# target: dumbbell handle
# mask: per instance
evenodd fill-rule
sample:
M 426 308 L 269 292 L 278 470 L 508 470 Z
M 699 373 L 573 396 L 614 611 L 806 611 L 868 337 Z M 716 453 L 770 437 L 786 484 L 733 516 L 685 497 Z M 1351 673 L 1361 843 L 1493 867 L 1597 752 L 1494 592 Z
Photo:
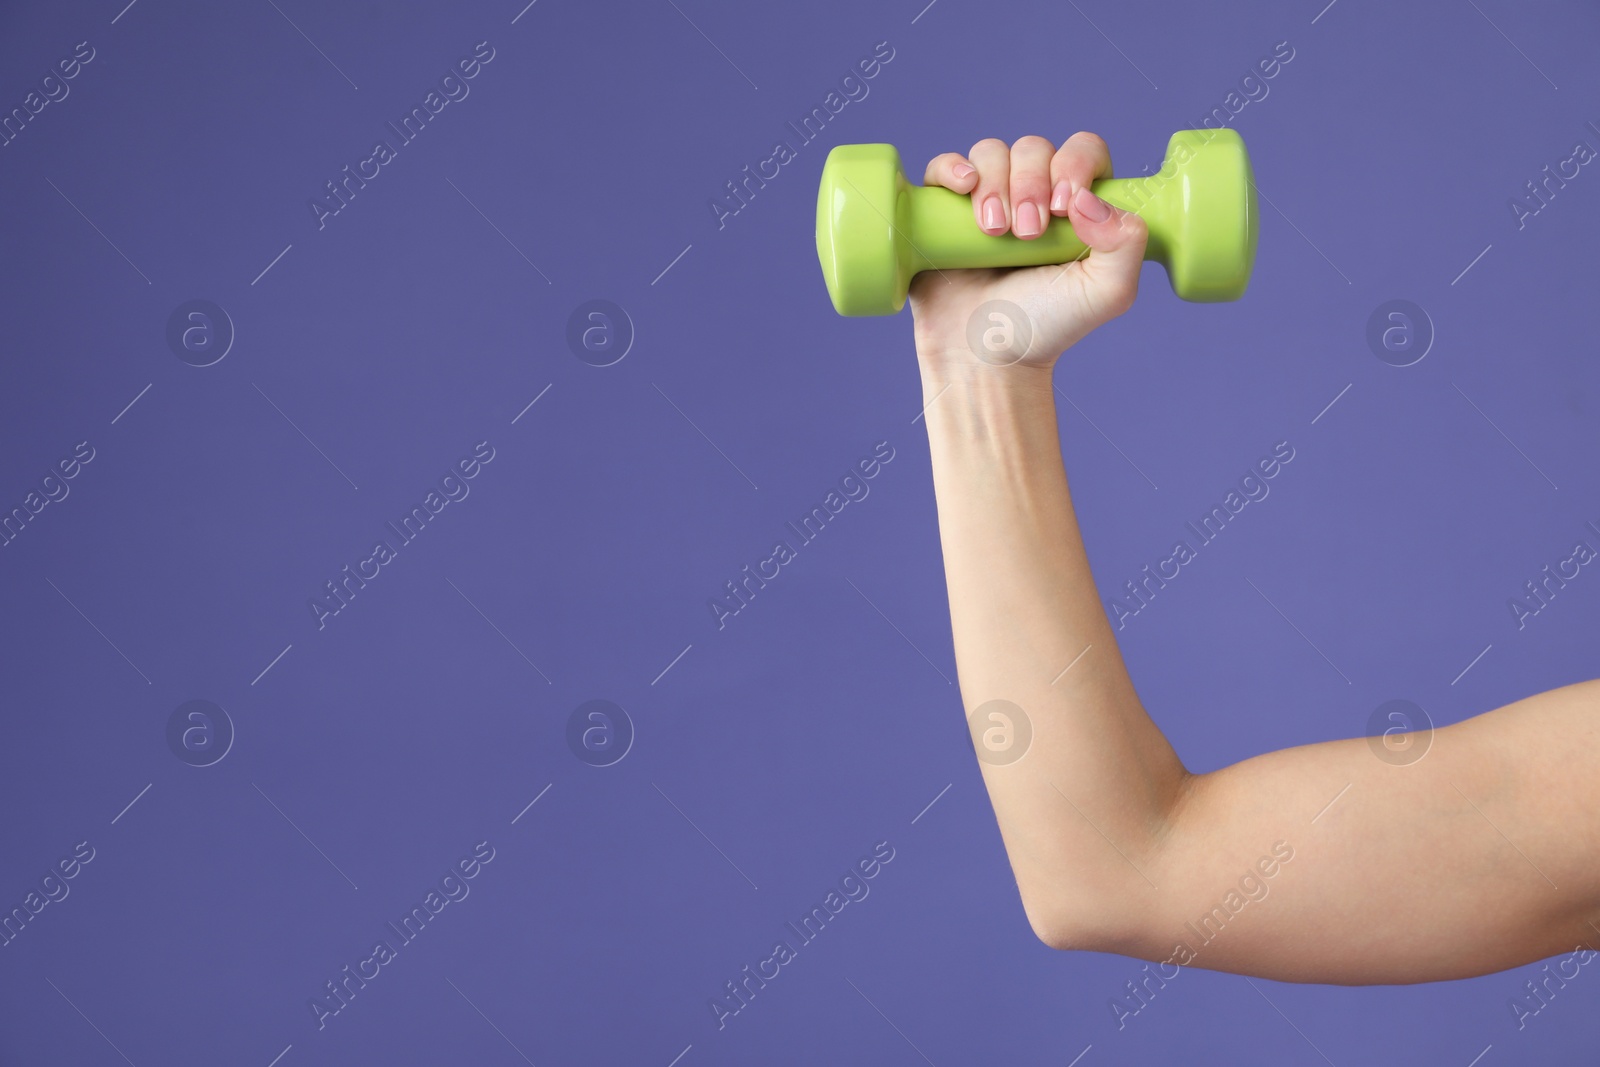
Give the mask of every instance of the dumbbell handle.
M 908 187 L 902 235 L 922 262 L 916 269 L 950 269 L 1023 266 L 1067 263 L 1082 257 L 1087 250 L 1066 217 L 1052 217 L 1043 236 L 1024 240 L 1009 232 L 996 236 L 982 232 L 974 216 L 970 197 L 939 186 Z M 1145 178 L 1101 179 L 1090 184 L 1091 191 L 1117 208 L 1133 211 L 1148 200 L 1141 187 L 1149 180 Z M 1159 240 L 1146 249 L 1147 260 L 1159 255 Z

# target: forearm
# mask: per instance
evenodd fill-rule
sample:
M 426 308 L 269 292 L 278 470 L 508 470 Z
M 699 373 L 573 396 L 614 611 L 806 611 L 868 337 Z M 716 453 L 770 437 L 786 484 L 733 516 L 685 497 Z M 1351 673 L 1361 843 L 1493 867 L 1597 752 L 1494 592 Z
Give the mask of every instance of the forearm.
M 983 774 L 1031 921 L 1047 942 L 1120 940 L 1126 917 L 1110 903 L 1155 892 L 1144 876 L 1187 775 L 1167 742 L 1145 713 L 1128 676 L 1095 589 L 1068 492 L 1048 367 L 979 367 L 955 380 L 924 370 L 924 397 L 960 687 L 968 716 L 995 700 L 1010 701 L 1024 713 L 1033 733 L 1025 753 L 984 753 Z M 974 740 L 982 749 L 987 722 L 981 720 Z

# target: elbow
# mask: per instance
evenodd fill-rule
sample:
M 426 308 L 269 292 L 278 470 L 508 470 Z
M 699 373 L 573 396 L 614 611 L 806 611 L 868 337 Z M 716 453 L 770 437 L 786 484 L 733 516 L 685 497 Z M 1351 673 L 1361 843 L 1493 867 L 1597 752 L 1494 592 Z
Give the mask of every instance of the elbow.
M 1048 914 L 1042 914 L 1033 909 L 1026 909 L 1031 929 L 1040 942 L 1049 948 L 1062 951 L 1074 950 L 1087 951 L 1098 951 L 1094 946 L 1099 941 L 1079 925 L 1066 921 L 1064 917 Z
M 1023 897 L 1024 909 L 1034 934 L 1043 944 L 1052 949 L 1112 953 L 1140 956 L 1148 940 L 1147 924 L 1139 922 L 1140 911 L 1129 898 L 1069 899 L 1052 893 L 1049 899 Z
M 1049 948 L 1119 954 L 1144 959 L 1162 959 L 1171 949 L 1173 901 L 1156 886 L 1183 885 L 1187 880 L 1172 869 L 1171 847 L 1176 833 L 1172 801 L 1159 807 L 1159 818 L 1120 833 L 1124 845 L 1112 851 L 1093 842 L 1094 853 L 1035 851 L 1019 873 L 1018 887 L 1029 923 L 1039 940 Z M 1188 779 L 1178 782 L 1180 793 Z

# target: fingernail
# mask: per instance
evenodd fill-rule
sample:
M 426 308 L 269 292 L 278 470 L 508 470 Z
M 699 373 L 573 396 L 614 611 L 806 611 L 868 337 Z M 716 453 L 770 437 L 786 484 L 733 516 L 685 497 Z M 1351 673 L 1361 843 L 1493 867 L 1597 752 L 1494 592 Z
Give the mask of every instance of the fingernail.
M 983 204 L 983 229 L 990 231 L 1003 231 L 1006 225 L 1005 213 L 998 196 L 991 195 Z
M 962 180 L 975 173 L 975 168 L 967 163 L 958 163 L 952 169 L 952 174 L 955 179 Z
M 1066 212 L 1069 206 L 1070 198 L 1070 184 L 1064 179 L 1056 183 L 1052 196 L 1051 207 L 1053 211 Z
M 1111 215 L 1112 211 L 1111 206 L 1085 187 L 1078 192 L 1077 203 L 1079 212 L 1092 222 L 1105 222 Z
M 1042 231 L 1039 209 L 1031 202 L 1025 201 L 1017 206 L 1015 232 L 1018 237 L 1030 237 L 1035 236 Z

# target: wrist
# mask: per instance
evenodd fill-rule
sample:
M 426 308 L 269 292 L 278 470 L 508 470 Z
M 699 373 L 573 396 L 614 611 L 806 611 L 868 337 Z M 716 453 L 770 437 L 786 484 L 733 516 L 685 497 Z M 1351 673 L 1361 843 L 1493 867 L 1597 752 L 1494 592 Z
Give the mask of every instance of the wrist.
M 923 402 L 926 427 L 930 434 L 954 432 L 957 438 L 990 438 L 1045 425 L 1054 441 L 1056 418 L 1051 368 L 1034 365 L 994 366 L 971 362 L 953 365 L 923 362 L 922 368 Z
M 953 358 L 919 352 L 919 368 L 926 403 L 942 390 L 958 390 L 978 396 L 1008 397 L 1022 399 L 1043 395 L 1049 397 L 1053 388 L 1053 360 L 1046 364 L 1027 362 L 1005 365 L 996 365 L 973 359 L 969 352 Z

